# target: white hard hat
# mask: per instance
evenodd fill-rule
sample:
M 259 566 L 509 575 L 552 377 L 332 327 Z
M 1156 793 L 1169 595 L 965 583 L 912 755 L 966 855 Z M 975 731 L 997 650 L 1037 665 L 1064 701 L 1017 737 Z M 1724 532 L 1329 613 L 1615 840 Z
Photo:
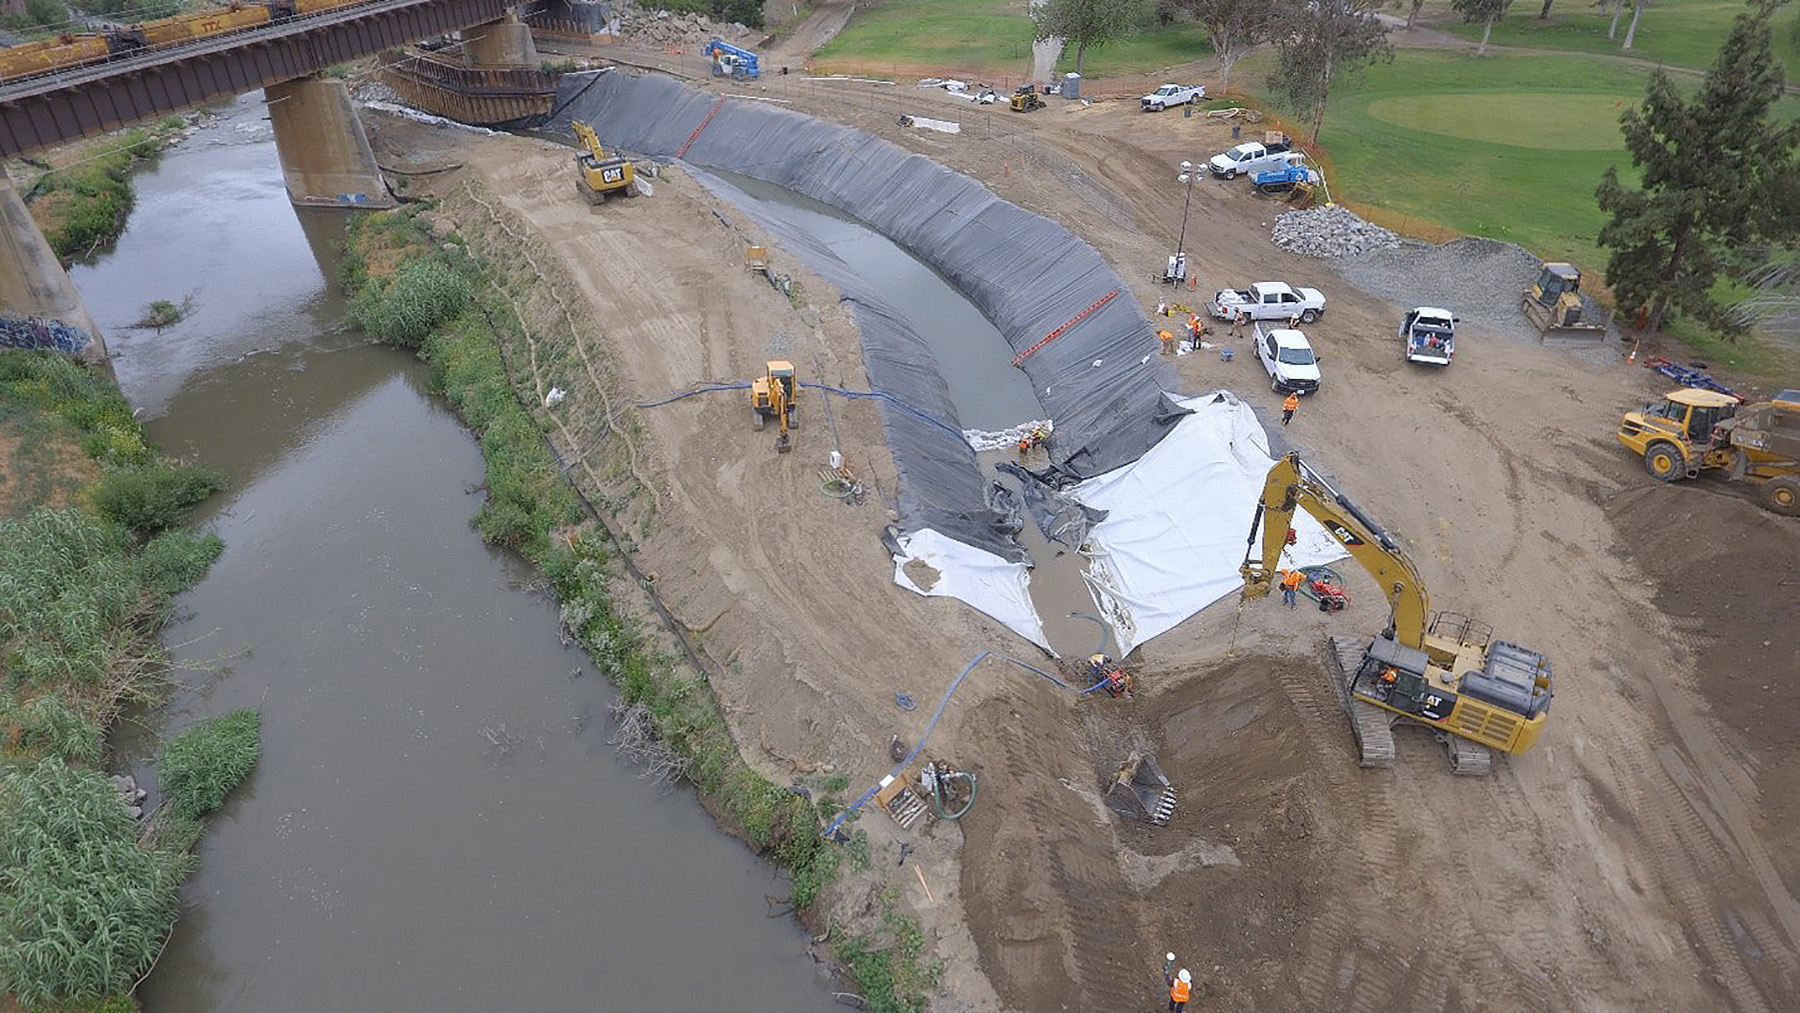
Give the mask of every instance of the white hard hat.
M 1179 971 L 1177 978 L 1184 983 L 1191 983 L 1191 977 L 1190 972 L 1184 968 Z

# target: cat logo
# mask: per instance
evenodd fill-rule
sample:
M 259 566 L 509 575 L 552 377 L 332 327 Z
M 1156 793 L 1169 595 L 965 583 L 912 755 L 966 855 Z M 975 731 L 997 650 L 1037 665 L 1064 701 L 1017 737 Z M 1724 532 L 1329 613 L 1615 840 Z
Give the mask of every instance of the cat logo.
M 622 166 L 617 166 L 602 169 L 602 181 L 605 183 L 616 183 L 622 180 L 624 171 Z
M 1357 546 L 1365 544 L 1363 539 L 1342 525 L 1335 522 L 1327 521 L 1324 525 L 1339 542 L 1346 546 Z

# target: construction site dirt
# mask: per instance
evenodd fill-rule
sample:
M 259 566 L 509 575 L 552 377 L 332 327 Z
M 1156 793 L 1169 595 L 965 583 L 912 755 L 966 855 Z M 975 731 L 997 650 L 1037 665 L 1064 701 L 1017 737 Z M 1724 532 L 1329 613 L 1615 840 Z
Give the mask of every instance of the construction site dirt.
M 981 776 L 979 803 L 966 819 L 909 832 L 870 812 L 874 872 L 844 878 L 823 903 L 847 929 L 869 922 L 903 839 L 919 872 L 892 878 L 944 969 L 937 1009 L 1133 1010 L 1161 1005 L 1165 951 L 1195 972 L 1204 1009 L 1786 1009 L 1800 1004 L 1800 781 L 1795 771 L 1800 529 L 1713 483 L 1655 484 L 1612 438 L 1621 412 L 1659 394 L 1665 381 L 1622 361 L 1600 365 L 1462 320 L 1454 367 L 1429 372 L 1403 362 L 1393 331 L 1404 307 L 1343 284 L 1330 264 L 1275 249 L 1267 226 L 1284 206 L 1224 181 L 1195 184 L 1185 246 L 1204 287 L 1276 278 L 1327 290 L 1331 312 L 1309 329 L 1328 379 L 1283 433 L 1401 539 L 1440 606 L 1469 612 L 1553 658 L 1558 694 L 1542 744 L 1483 779 L 1455 778 L 1429 734 L 1398 731 L 1396 770 L 1363 771 L 1320 657 L 1326 636 L 1375 633 L 1388 614 L 1380 590 L 1347 564 L 1351 606 L 1341 614 L 1225 600 L 1143 646 L 1130 658 L 1134 695 L 1072 697 L 1009 665 L 978 665 L 933 732 L 927 752 Z M 895 473 L 869 402 L 834 402 L 835 440 L 851 470 L 877 494 L 857 508 L 818 491 L 829 439 L 819 403 L 805 403 L 793 453 L 777 455 L 736 391 L 626 413 L 622 401 L 658 398 L 706 380 L 747 380 L 780 350 L 811 380 L 867 388 L 850 312 L 787 251 L 771 246 L 772 266 L 801 282 L 794 303 L 742 268 L 744 246 L 768 237 L 677 167 L 656 179 L 654 195 L 590 209 L 574 194 L 568 149 L 535 139 L 479 136 L 382 117 L 373 126 L 382 163 L 425 175 L 457 230 L 493 255 L 525 253 L 568 305 L 522 309 L 580 319 L 590 346 L 534 349 L 575 381 L 552 435 L 600 431 L 594 418 L 629 418 L 630 454 L 611 472 L 561 446 L 595 501 L 616 505 L 641 567 L 718 666 L 710 678 L 750 761 L 778 780 L 827 769 L 848 774 L 854 794 L 887 772 L 889 738 L 917 739 L 932 709 L 900 710 L 895 693 L 933 702 L 983 649 L 1044 665 L 1042 652 L 964 605 L 899 589 L 880 539 Z M 1096 247 L 1146 308 L 1171 298 L 1198 306 L 1202 293 L 1155 283 L 1184 221 L 1176 164 L 1224 149 L 1232 128 L 1201 116 L 1144 116 L 1125 102 L 1065 103 L 1025 116 L 973 107 L 924 89 L 799 81 L 795 75 L 746 93 L 859 127 L 978 178 L 1007 200 L 1058 221 Z M 1104 780 L 1134 747 L 1155 753 L 1181 796 L 1166 827 L 1122 822 L 1101 800 Z M 1238 355 L 1185 354 L 1177 364 L 1185 393 L 1234 388 L 1269 422 L 1280 408 L 1242 339 L 1211 335 Z M 900 113 L 964 121 L 956 135 L 900 127 Z

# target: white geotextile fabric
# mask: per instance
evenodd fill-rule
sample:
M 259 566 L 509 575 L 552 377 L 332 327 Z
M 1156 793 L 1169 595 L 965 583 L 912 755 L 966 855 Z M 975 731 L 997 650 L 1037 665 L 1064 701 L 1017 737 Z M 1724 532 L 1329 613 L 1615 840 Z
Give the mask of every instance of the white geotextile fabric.
M 1250 408 L 1226 391 L 1176 402 L 1193 413 L 1182 417 L 1171 433 L 1133 463 L 1082 482 L 1067 491 L 1085 505 L 1110 512 L 1090 530 L 1088 581 L 1102 615 L 1112 623 L 1122 654 L 1172 628 L 1211 603 L 1239 591 L 1249 525 L 1272 461 L 1265 433 Z M 1293 525 L 1298 541 L 1284 553 L 1282 565 L 1287 568 L 1323 564 L 1346 556 L 1340 544 L 1311 516 L 1297 511 Z
M 1040 619 L 1029 598 L 1027 567 L 927 528 L 897 537 L 902 553 L 895 557 L 895 583 L 920 595 L 954 597 L 968 604 L 1045 649 L 1050 650 Z M 905 571 L 905 566 L 916 559 L 934 568 L 940 576 L 930 588 L 921 587 Z

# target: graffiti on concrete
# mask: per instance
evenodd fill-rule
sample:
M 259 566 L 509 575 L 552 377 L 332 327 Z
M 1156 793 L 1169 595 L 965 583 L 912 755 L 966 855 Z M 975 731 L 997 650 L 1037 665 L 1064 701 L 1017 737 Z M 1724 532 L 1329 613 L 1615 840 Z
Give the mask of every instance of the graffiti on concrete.
M 87 329 L 52 318 L 36 317 L 24 317 L 0 314 L 0 349 L 14 349 L 25 350 L 48 349 L 70 357 L 79 355 L 94 339 Z

